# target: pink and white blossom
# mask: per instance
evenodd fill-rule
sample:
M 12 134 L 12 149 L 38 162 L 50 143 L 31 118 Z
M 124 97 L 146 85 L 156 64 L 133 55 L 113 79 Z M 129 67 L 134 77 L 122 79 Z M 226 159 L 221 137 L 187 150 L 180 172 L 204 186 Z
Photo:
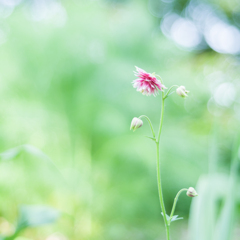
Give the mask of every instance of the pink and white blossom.
M 138 79 L 134 80 L 133 83 L 133 87 L 138 89 L 136 90 L 140 92 L 144 95 L 148 95 L 146 96 L 152 95 L 156 96 L 156 95 L 158 92 L 158 90 L 163 91 L 163 89 L 167 89 L 166 88 L 153 74 L 148 73 L 142 69 L 137 67 L 136 68 L 136 72 L 134 72 Z
M 183 86 L 181 86 L 177 88 L 176 91 L 176 92 L 180 97 L 185 98 L 189 95 L 186 94 L 190 92 L 187 90 L 185 90 L 187 89 Z
M 198 196 L 197 192 L 196 191 L 193 187 L 189 187 L 186 194 L 188 194 L 186 195 L 190 197 L 194 197 Z
M 141 119 L 134 117 L 132 120 L 130 128 L 130 130 L 133 130 L 134 131 L 139 128 L 143 125 L 143 121 Z

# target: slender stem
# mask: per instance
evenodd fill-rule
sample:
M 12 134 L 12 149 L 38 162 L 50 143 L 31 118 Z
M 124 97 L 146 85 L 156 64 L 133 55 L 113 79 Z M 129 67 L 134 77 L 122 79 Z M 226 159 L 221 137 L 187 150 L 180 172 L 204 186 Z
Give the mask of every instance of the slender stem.
M 181 193 L 181 192 L 186 191 L 188 191 L 188 189 L 184 188 L 180 190 L 177 194 L 174 200 L 174 201 L 171 213 L 168 223 L 168 225 L 170 225 L 171 220 L 173 216 L 175 210 L 176 204 Z
M 173 87 L 180 87 L 178 85 L 175 85 L 171 86 L 164 97 L 165 100 L 167 98 L 169 93 Z
M 163 119 L 164 111 L 164 94 L 162 91 L 162 103 L 161 114 L 159 128 L 158 137 L 156 141 L 157 155 L 157 172 L 158 188 L 159 198 L 162 211 L 165 225 L 167 237 L 167 240 L 170 240 L 169 229 L 169 225 L 168 225 L 166 212 L 164 204 L 163 196 L 161 183 L 160 168 L 160 161 L 159 150 L 160 136 L 162 128 Z
M 143 117 L 144 117 L 148 120 L 153 136 L 154 139 L 155 137 L 155 133 L 150 119 L 145 115 L 141 115 L 139 118 L 139 119 Z

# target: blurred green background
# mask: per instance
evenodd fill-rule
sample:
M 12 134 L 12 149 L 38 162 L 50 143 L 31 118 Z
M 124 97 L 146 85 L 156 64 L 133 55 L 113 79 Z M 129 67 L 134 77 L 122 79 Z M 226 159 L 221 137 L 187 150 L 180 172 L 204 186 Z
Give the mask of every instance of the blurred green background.
M 176 193 L 182 188 L 195 187 L 199 194 L 199 198 L 191 199 L 183 194 L 179 200 L 175 213 L 185 218 L 171 224 L 172 239 L 221 240 L 240 239 L 240 213 L 238 141 L 240 110 L 239 88 L 240 16 L 240 3 L 235 0 L 208 1 L 140 0 L 74 0 L 63 1 L 45 0 L 26 1 L 0 0 L 0 149 L 2 153 L 0 164 L 0 233 L 5 235 L 13 232 L 20 205 L 48 205 L 60 211 L 62 216 L 53 224 L 37 228 L 30 228 L 20 233 L 25 239 L 68 240 L 123 240 L 127 239 L 162 240 L 166 237 L 158 197 L 156 175 L 155 144 L 143 136 L 150 136 L 150 130 L 146 121 L 143 127 L 134 133 L 129 131 L 132 118 L 143 114 L 148 115 L 157 131 L 160 114 L 161 97 L 145 97 L 133 88 L 131 83 L 135 78 L 133 72 L 136 66 L 161 75 L 167 88 L 174 84 L 183 85 L 191 92 L 185 101 L 174 93 L 167 99 L 161 141 L 161 166 L 164 198 L 167 212 L 169 213 Z

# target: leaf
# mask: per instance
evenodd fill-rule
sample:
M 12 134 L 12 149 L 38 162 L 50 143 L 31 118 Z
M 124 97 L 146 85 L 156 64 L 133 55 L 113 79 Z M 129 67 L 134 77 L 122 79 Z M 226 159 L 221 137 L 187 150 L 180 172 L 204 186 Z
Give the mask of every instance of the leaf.
M 37 148 L 31 145 L 27 144 L 23 144 L 14 148 L 12 148 L 1 153 L 0 154 L 0 160 L 5 161 L 12 160 L 16 158 L 19 154 L 24 153 L 24 152 L 36 157 L 47 164 L 51 165 L 58 173 L 61 178 L 65 181 L 65 180 L 62 174 L 59 169 L 48 155 L 47 156 L 44 152 Z
M 169 221 L 170 217 L 166 214 L 167 221 Z M 164 218 L 163 212 L 161 212 L 161 213 Z
M 171 222 L 183 219 L 183 217 L 179 217 L 178 219 L 178 215 L 174 215 L 171 220 Z
M 60 215 L 59 211 L 56 210 L 50 207 L 44 206 L 22 206 L 20 209 L 20 214 L 17 227 L 18 231 L 28 227 L 34 227 L 52 223 L 56 221 L 59 217 Z
M 155 143 L 156 141 L 156 139 L 152 137 L 146 136 L 144 136 L 154 141 Z
M 4 161 L 10 160 L 16 158 L 14 157 L 18 157 L 16 156 L 21 153 L 21 148 L 19 147 L 14 147 L 16 148 L 12 148 L 1 153 L 0 155 L 0 159 Z
M 178 218 L 178 215 L 174 215 L 169 223 L 170 218 L 171 217 L 166 214 L 166 217 L 169 225 L 170 223 L 171 222 L 183 219 L 183 217 Z M 163 212 L 161 212 L 161 213 L 163 217 Z

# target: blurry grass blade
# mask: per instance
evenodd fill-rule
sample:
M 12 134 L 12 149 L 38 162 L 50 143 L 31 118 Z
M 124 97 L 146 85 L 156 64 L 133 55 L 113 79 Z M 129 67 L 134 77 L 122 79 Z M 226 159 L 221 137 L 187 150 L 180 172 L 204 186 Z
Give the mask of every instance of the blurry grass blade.
M 237 170 L 239 166 L 239 137 L 235 142 L 232 153 L 232 159 L 230 171 L 229 184 L 226 190 L 225 197 L 225 203 L 220 215 L 219 219 L 217 223 L 215 235 L 215 240 L 227 240 L 231 239 L 231 234 L 233 229 L 235 213 L 236 200 L 237 178 Z
M 56 166 L 50 158 L 43 152 L 39 149 L 31 145 L 25 144 L 23 146 L 22 144 L 22 149 L 26 152 L 43 160 L 52 164 L 56 167 Z
M 21 147 L 17 146 L 19 147 L 12 148 L 1 153 L 0 155 L 0 159 L 3 160 L 10 160 L 16 157 L 20 154 L 21 150 Z
M 189 233 L 190 231 L 189 239 L 194 240 L 213 240 L 215 224 L 216 212 L 216 200 L 224 195 L 224 191 L 227 187 L 227 176 L 218 174 L 207 176 L 202 176 L 199 180 L 197 186 L 198 192 L 199 194 L 197 198 L 193 199 L 190 211 L 189 222 Z

